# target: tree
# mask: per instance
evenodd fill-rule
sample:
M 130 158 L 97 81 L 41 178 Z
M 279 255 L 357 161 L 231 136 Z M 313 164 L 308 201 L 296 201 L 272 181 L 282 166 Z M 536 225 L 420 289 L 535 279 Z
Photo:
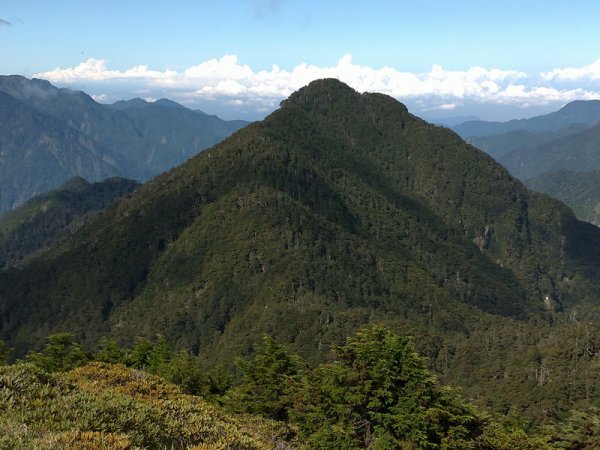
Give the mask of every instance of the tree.
M 147 369 L 149 372 L 166 378 L 170 378 L 172 352 L 165 338 L 162 334 L 156 334 L 154 340 L 151 344 L 151 349 L 148 355 L 148 365 Z
M 249 360 L 237 360 L 238 365 L 243 373 L 243 380 L 241 385 L 228 392 L 225 402 L 232 410 L 247 412 L 278 420 L 287 420 L 289 409 L 292 405 L 292 394 L 295 390 L 305 365 L 299 356 L 290 354 L 284 346 L 276 341 L 271 337 L 265 335 L 253 358 Z
M 593 449 L 600 448 L 600 409 L 592 407 L 584 411 L 571 411 L 569 416 L 566 420 L 547 426 L 546 431 L 550 436 L 550 441 L 555 448 L 572 449 Z
M 139 369 L 147 369 L 149 363 L 150 357 L 153 347 L 152 343 L 145 338 L 141 337 L 137 337 L 134 342 L 134 346 L 131 350 L 127 356 L 127 365 Z
M 47 372 L 58 372 L 67 371 L 84 364 L 90 360 L 90 359 L 79 343 L 75 341 L 73 334 L 69 333 L 60 333 L 48 336 L 46 346 L 42 351 L 37 353 L 34 352 L 27 354 L 26 359 Z
M 123 363 L 125 360 L 125 352 L 123 348 L 114 340 L 103 336 L 100 340 L 100 348 L 97 353 L 94 354 L 94 360 L 103 362 L 112 363 Z
M 320 365 L 305 376 L 298 391 L 291 417 L 314 448 L 472 448 L 473 440 L 481 433 L 485 421 L 473 408 L 461 400 L 452 389 L 438 387 L 435 379 L 425 367 L 420 357 L 414 352 L 411 342 L 408 338 L 396 335 L 383 326 L 375 326 L 359 332 L 335 351 L 336 359 L 333 363 Z
M 12 349 L 7 347 L 6 346 L 4 342 L 5 341 L 0 340 L 0 366 L 5 365 L 8 363 L 8 359 L 10 354 L 12 353 Z

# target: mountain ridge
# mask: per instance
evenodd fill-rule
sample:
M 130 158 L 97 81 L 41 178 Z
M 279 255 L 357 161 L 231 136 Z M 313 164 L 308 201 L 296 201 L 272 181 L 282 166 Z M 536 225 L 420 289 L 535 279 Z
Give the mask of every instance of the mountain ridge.
M 564 202 L 572 208 L 579 219 L 589 222 L 600 227 L 600 170 L 594 171 L 576 172 L 565 169 L 561 169 L 555 172 L 544 173 L 533 178 L 526 180 L 526 184 L 530 189 L 545 193 Z
M 180 163 L 205 148 L 209 147 L 248 123 L 241 121 L 226 121 L 182 107 L 176 108 L 164 101 L 156 105 L 148 104 L 148 111 L 140 113 L 134 108 L 116 109 L 98 103 L 83 92 L 53 86 L 45 80 L 32 80 L 17 75 L 0 77 L 0 114 L 3 120 L 0 128 L 0 211 L 10 209 L 34 195 L 53 189 L 72 176 L 78 175 L 95 182 L 115 175 L 144 181 Z
M 581 124 L 590 126 L 596 124 L 600 119 L 600 100 L 578 100 L 568 103 L 557 111 L 547 114 L 526 119 L 515 119 L 505 122 L 497 122 L 475 121 L 464 122 L 453 127 L 456 132 L 464 138 L 487 136 L 521 130 L 532 132 L 540 132 L 555 131 L 566 126 Z
M 21 206 L 0 214 L 0 269 L 23 264 L 40 253 L 56 245 L 73 234 L 90 220 L 93 214 L 104 208 L 135 189 L 140 184 L 134 181 L 121 178 L 109 178 L 101 182 L 91 183 L 81 177 L 73 177 L 53 191 L 33 197 Z
M 504 165 L 517 177 L 524 180 L 546 173 L 563 169 L 586 172 L 600 169 L 600 123 L 578 133 L 572 134 L 529 148 L 513 150 L 499 158 L 499 162 Z

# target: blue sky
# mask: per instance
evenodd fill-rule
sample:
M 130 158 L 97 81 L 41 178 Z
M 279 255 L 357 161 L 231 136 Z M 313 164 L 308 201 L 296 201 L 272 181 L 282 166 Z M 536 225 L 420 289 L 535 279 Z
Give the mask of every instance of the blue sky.
M 281 99 L 313 78 L 334 75 L 361 91 L 372 90 L 387 93 L 406 103 L 413 112 L 429 118 L 474 114 L 489 120 L 529 116 L 556 109 L 571 100 L 600 98 L 600 26 L 600 1 L 496 1 L 476 0 L 432 1 L 336 1 L 288 0 L 206 1 L 100 0 L 56 1 L 4 0 L 0 4 L 0 74 L 17 74 L 47 78 L 56 85 L 84 90 L 100 101 L 109 102 L 124 98 L 140 97 L 150 99 L 164 97 L 229 118 L 260 118 L 276 107 Z

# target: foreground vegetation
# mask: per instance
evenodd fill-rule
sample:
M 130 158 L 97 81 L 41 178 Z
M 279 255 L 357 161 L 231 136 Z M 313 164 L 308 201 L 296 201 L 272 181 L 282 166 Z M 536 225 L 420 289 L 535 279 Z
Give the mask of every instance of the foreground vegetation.
M 528 428 L 514 412 L 506 416 L 493 416 L 472 405 L 451 388 L 440 386 L 413 348 L 411 340 L 395 334 L 381 326 L 373 326 L 358 332 L 334 350 L 329 362 L 312 367 L 270 337 L 264 337 L 250 358 L 238 361 L 239 373 L 230 374 L 218 368 L 210 372 L 200 371 L 197 359 L 185 353 L 173 353 L 161 335 L 150 341 L 140 338 L 132 348 L 123 348 L 108 340 L 93 354 L 88 353 L 67 333 L 51 336 L 42 352 L 30 352 L 25 359 L 0 368 L 0 448 L 92 448 L 125 449 L 144 448 L 251 449 L 275 448 L 412 449 L 545 449 L 558 448 L 575 449 L 596 448 L 600 443 L 600 416 L 597 410 L 574 412 L 563 421 L 548 423 L 543 427 Z M 9 351 L 0 345 L 0 358 L 6 362 Z

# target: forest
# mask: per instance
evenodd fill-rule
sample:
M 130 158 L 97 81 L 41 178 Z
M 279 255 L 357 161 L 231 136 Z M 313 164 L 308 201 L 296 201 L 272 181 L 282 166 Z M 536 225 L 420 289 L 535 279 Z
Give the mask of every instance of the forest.
M 270 448 L 425 449 L 569 449 L 596 448 L 600 443 L 599 410 L 572 411 L 565 420 L 549 422 L 540 427 L 524 423 L 513 410 L 503 415 L 486 413 L 461 396 L 458 390 L 440 384 L 414 349 L 411 339 L 394 333 L 383 326 L 375 325 L 358 331 L 333 350 L 328 362 L 313 367 L 267 334 L 258 342 L 252 357 L 236 360 L 236 371 L 228 372 L 222 366 L 204 372 L 197 358 L 185 352 L 173 352 L 161 334 L 152 339 L 138 338 L 132 347 L 123 347 L 106 338 L 95 352 L 86 351 L 69 333 L 51 335 L 41 352 L 29 352 L 24 359 L 7 364 L 10 349 L 0 344 L 0 423 L 0 448 L 88 448 L 125 449 L 141 448 L 256 449 Z

